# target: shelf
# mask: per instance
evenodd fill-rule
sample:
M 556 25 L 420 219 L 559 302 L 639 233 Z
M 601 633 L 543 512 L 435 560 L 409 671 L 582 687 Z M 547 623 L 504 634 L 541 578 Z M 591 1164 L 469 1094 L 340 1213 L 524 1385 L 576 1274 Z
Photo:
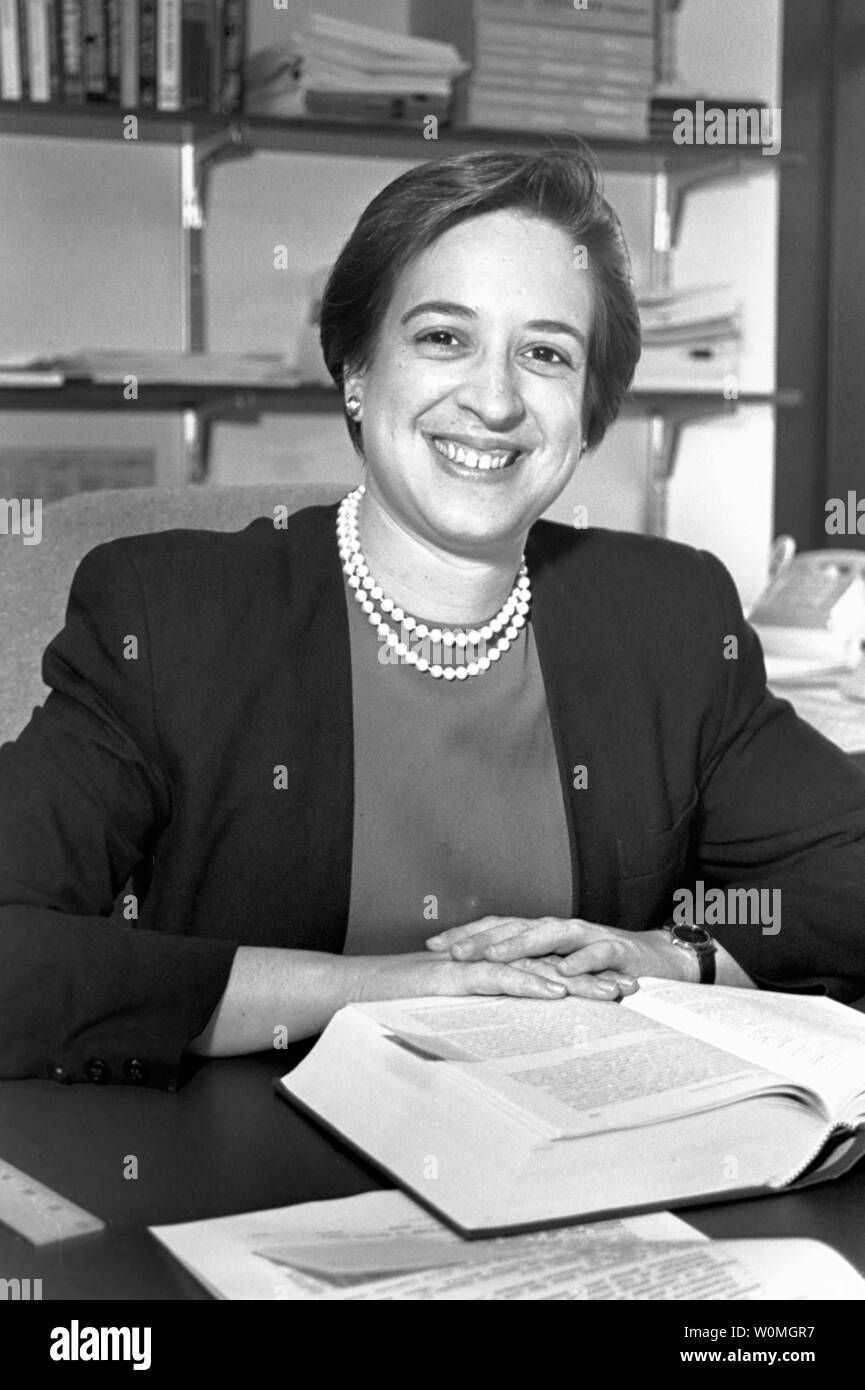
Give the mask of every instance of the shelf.
M 256 115 L 219 116 L 202 113 L 157 112 L 152 108 L 124 110 L 115 105 L 65 106 L 20 102 L 0 102 L 0 134 L 179 145 L 223 139 L 238 149 L 407 160 L 425 159 L 486 147 L 539 151 L 578 132 L 552 129 L 549 133 L 495 128 L 461 128 L 441 126 L 438 140 L 425 141 L 419 124 L 384 124 Z M 623 140 L 586 136 L 587 141 L 607 171 L 655 172 L 661 169 L 710 168 L 730 160 L 767 166 L 760 145 L 690 147 L 677 145 L 670 140 Z M 129 114 L 138 117 L 138 142 L 124 140 L 123 121 Z M 797 161 L 796 153 L 783 151 L 776 158 L 786 162 Z
M 255 415 L 261 413 L 337 413 L 341 408 L 341 399 L 335 388 L 319 385 L 287 387 L 273 385 L 232 387 L 220 385 L 140 384 L 138 399 L 124 400 L 121 383 L 96 383 L 85 380 L 68 380 L 63 386 L 0 388 L 0 410 L 104 410 L 153 412 L 198 409 L 223 415 Z M 801 405 L 802 392 L 789 388 L 774 392 L 743 391 L 728 397 L 716 389 L 670 390 L 655 388 L 633 391 L 625 398 L 624 407 L 629 413 L 662 414 L 673 404 L 687 410 L 734 408 L 743 404 L 773 404 L 781 409 Z
M 0 102 L 0 135 L 172 145 L 180 149 L 181 301 L 182 350 L 203 353 L 207 345 L 204 287 L 204 234 L 210 176 L 215 163 L 260 151 L 414 162 L 485 148 L 531 152 L 567 147 L 578 133 L 562 129 L 545 132 L 441 126 L 438 140 L 424 140 L 421 121 L 387 124 L 258 115 L 159 112 L 151 108 L 126 111 L 113 104 L 80 106 Z M 139 384 L 136 400 L 124 400 L 120 383 L 96 383 L 86 379 L 67 379 L 61 386 L 0 386 L 0 410 L 35 410 L 181 412 L 186 477 L 201 482 L 206 476 L 212 422 L 221 418 L 251 421 L 266 413 L 337 413 L 341 407 L 340 394 L 330 386 Z M 680 146 L 670 139 L 624 140 L 588 137 L 588 142 L 606 172 L 643 173 L 653 178 L 652 281 L 661 287 L 670 283 L 672 251 L 677 242 L 686 195 L 697 186 L 802 160 L 796 152 L 784 151 L 767 163 L 762 145 Z M 623 401 L 623 414 L 650 419 L 650 530 L 664 534 L 668 483 L 673 471 L 681 430 L 692 423 L 749 404 L 798 405 L 801 391 L 759 393 L 699 384 L 689 389 L 637 388 Z M 137 117 L 136 141 L 127 139 L 126 120 Z

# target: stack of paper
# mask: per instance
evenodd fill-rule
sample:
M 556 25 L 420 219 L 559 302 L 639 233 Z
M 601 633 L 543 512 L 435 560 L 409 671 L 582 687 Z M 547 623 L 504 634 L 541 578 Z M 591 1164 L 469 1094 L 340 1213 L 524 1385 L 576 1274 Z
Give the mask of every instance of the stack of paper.
M 643 339 L 643 350 L 635 381 L 637 387 L 671 389 L 723 389 L 738 376 L 739 358 L 742 336 L 741 307 L 730 285 L 697 286 L 678 289 L 648 290 L 638 295 Z
M 117 350 L 100 349 L 51 358 L 34 358 L 26 363 L 18 363 L 8 371 L 0 364 L 0 385 L 62 384 L 66 380 L 84 380 L 100 383 L 128 384 L 131 377 L 140 385 L 246 386 L 295 386 L 299 379 L 293 360 L 278 353 L 188 353 L 167 351 Z
M 294 36 L 292 50 L 271 50 L 254 58 L 247 69 L 248 110 L 278 114 L 295 114 L 300 110 L 317 115 L 374 119 L 400 117 L 421 113 L 447 116 L 454 80 L 468 69 L 453 44 L 403 35 L 314 13 L 309 16 L 305 30 Z

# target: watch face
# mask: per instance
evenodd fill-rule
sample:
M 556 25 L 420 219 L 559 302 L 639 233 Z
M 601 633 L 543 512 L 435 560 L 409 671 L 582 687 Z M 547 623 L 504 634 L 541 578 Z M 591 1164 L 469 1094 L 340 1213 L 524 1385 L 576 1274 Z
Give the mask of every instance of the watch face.
M 703 926 L 675 925 L 672 929 L 674 935 L 682 943 L 696 949 L 704 948 L 711 943 L 711 935 Z

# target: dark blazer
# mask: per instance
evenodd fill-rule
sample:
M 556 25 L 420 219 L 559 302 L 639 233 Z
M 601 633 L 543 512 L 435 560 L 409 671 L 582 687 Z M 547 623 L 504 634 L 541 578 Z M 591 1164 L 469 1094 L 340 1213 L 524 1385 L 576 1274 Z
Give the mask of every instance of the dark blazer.
M 346 596 L 334 535 L 335 507 L 307 508 L 278 530 L 267 517 L 236 534 L 175 531 L 100 545 L 81 562 L 72 587 L 65 627 L 45 651 L 43 672 L 52 693 L 17 740 L 0 748 L 0 1075 L 124 1081 L 174 1088 L 184 1047 L 201 1031 L 223 992 L 238 943 L 341 951 L 348 916 L 353 822 L 353 736 Z M 715 928 L 716 935 L 761 983 L 859 997 L 865 989 L 865 775 L 765 689 L 763 661 L 725 568 L 709 554 L 645 537 L 540 523 L 531 532 L 526 553 L 534 587 L 532 619 L 549 702 L 578 889 L 573 915 L 638 931 L 669 919 L 673 889 L 691 883 L 753 885 L 782 890 L 782 929 L 767 937 L 757 925 Z M 151 879 L 132 921 L 110 914 L 131 873 Z M 587 767 L 588 786 L 574 787 L 576 765 Z

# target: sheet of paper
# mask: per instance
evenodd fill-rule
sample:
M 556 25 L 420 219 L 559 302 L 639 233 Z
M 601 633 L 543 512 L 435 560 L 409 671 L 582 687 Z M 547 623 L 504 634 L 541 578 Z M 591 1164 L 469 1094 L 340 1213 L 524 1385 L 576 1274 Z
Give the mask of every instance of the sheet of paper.
M 555 1250 L 583 1251 L 611 1244 L 642 1250 L 645 1242 L 657 1240 L 667 1243 L 704 1241 L 700 1233 L 667 1212 L 492 1240 L 466 1241 L 400 1192 L 388 1191 L 196 1222 L 150 1228 L 155 1237 L 216 1296 L 227 1299 L 263 1300 L 344 1297 L 347 1289 L 357 1292 L 375 1276 L 415 1270 L 421 1249 L 426 1266 L 440 1269 L 488 1262 L 491 1249 L 496 1248 L 497 1258 L 524 1258 L 532 1249 L 543 1266 Z M 287 1260 L 300 1257 L 310 1269 L 287 1264 Z
M 223 1299 L 317 1301 L 536 1301 L 834 1299 L 865 1299 L 865 1282 L 841 1256 L 818 1242 L 806 1240 L 712 1242 L 668 1212 L 488 1240 L 465 1241 L 399 1192 L 377 1192 L 355 1197 L 151 1229 L 156 1238 L 215 1295 Z
M 367 1301 L 669 1301 L 854 1300 L 865 1299 L 865 1282 L 845 1260 L 825 1245 L 808 1240 L 685 1243 L 650 1242 L 638 1247 L 628 1242 L 613 1242 L 590 1251 L 562 1248 L 549 1251 L 542 1264 L 528 1256 L 416 1273 L 327 1295 L 330 1300 Z

